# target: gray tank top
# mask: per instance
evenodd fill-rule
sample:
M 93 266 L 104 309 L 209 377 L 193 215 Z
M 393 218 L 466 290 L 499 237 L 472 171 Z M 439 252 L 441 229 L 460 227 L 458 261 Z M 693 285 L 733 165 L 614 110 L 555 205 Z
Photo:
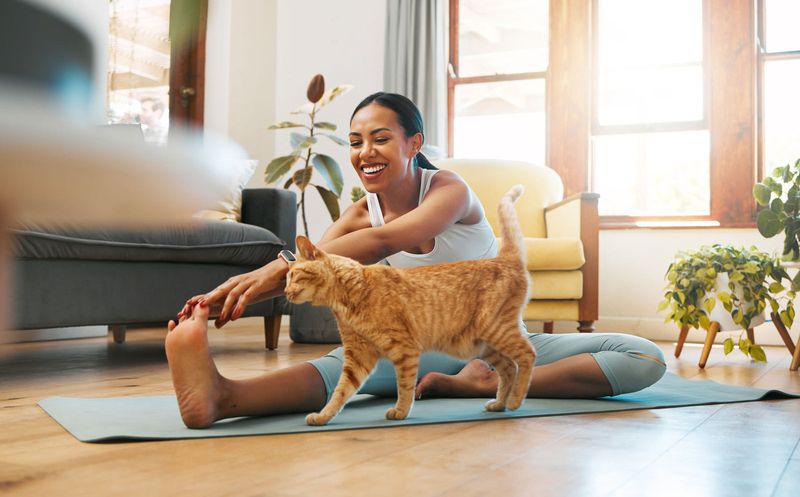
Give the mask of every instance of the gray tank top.
M 448 227 L 434 238 L 434 247 L 430 252 L 423 254 L 416 254 L 402 251 L 389 256 L 385 259 L 391 266 L 405 268 L 430 265 L 439 263 L 454 262 L 462 260 L 473 260 L 496 257 L 498 250 L 497 241 L 487 220 L 484 216 L 479 222 L 471 225 L 456 223 Z M 385 224 L 377 194 L 368 193 L 366 195 L 371 225 L 376 228 Z M 421 203 L 430 186 L 431 180 L 438 170 L 421 169 L 422 174 L 419 200 L 417 205 Z

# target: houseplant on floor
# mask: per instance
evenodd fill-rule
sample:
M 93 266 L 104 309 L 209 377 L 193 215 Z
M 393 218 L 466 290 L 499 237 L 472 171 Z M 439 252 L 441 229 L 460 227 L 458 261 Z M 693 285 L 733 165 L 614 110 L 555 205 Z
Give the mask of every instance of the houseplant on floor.
M 777 316 L 787 328 L 791 326 L 795 315 L 793 303 L 796 289 L 790 277 L 776 258 L 753 247 L 748 249 L 716 244 L 695 250 L 679 252 L 667 271 L 664 298 L 659 305 L 658 311 L 667 311 L 665 322 L 673 321 L 682 328 L 675 356 L 679 356 L 689 328 L 703 328 L 708 333 L 700 364 L 703 368 L 717 331 L 731 331 L 740 329 L 747 332 L 747 338 L 740 336 L 736 342 L 730 337 L 723 342 L 726 356 L 736 346 L 746 355 L 757 361 L 767 361 L 763 348 L 753 343 L 752 328 L 764 320 L 763 315 L 768 306 L 773 315 Z
M 337 124 L 318 120 L 318 112 L 336 98 L 349 91 L 353 87 L 349 85 L 339 85 L 326 92 L 324 77 L 318 73 L 309 82 L 306 93 L 308 101 L 291 114 L 307 116 L 307 124 L 293 121 L 283 121 L 270 126 L 270 130 L 292 129 L 290 141 L 293 150 L 290 154 L 274 158 L 268 165 L 265 172 L 267 183 L 279 182 L 290 172 L 295 164 L 301 165 L 284 181 L 283 188 L 297 188 L 301 194 L 298 206 L 305 235 L 309 236 L 306 212 L 306 193 L 312 185 L 321 197 L 332 221 L 336 221 L 340 214 L 339 200 L 343 189 L 343 177 L 341 169 L 335 157 L 317 152 L 314 148 L 320 139 L 326 139 L 337 145 L 348 146 L 349 142 L 334 134 L 337 129 Z M 339 341 L 339 334 L 334 317 L 328 308 L 304 305 L 289 305 L 290 319 L 290 335 L 293 341 L 307 343 L 334 343 Z M 315 172 L 324 182 L 324 186 L 315 182 Z

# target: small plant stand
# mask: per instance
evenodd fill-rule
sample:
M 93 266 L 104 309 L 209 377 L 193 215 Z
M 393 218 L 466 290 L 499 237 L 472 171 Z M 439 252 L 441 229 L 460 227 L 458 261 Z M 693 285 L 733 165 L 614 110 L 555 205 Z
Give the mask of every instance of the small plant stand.
M 800 346 L 796 347 L 778 314 L 772 312 L 771 317 L 773 323 L 789 352 L 793 357 L 790 367 L 790 371 L 796 371 L 800 362 Z M 705 367 L 716 335 L 720 330 L 720 323 L 716 321 L 712 321 L 707 333 L 704 345 L 698 365 L 701 369 Z M 689 331 L 689 326 L 683 326 L 680 331 L 674 354 L 677 359 L 680 355 Z M 747 336 L 751 343 L 755 343 L 754 332 L 753 327 L 746 330 Z

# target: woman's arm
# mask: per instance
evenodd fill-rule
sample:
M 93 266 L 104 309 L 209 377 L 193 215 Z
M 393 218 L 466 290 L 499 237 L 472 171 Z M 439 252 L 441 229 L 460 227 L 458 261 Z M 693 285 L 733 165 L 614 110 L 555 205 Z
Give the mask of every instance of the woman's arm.
M 324 251 L 351 258 L 365 264 L 375 263 L 392 254 L 421 244 L 431 239 L 456 222 L 482 216 L 482 208 L 463 180 L 453 172 L 441 171 L 435 175 L 426 196 L 418 207 L 380 227 L 371 227 L 365 198 L 354 204 L 326 231 L 318 245 Z M 193 306 L 202 300 L 214 310 L 220 309 L 215 325 L 219 328 L 230 320 L 239 318 L 248 304 L 275 297 L 283 293 L 288 266 L 281 260 L 276 260 L 254 271 L 233 277 L 207 294 L 194 297 L 187 302 L 179 317 L 187 316 Z

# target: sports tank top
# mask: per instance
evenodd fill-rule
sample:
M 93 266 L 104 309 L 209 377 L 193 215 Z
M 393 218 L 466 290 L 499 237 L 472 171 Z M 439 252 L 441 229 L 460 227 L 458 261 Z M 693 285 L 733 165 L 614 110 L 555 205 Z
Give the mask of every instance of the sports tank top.
M 395 267 L 405 268 L 430 265 L 439 263 L 454 262 L 462 260 L 473 260 L 496 257 L 498 250 L 497 240 L 487 220 L 484 216 L 479 222 L 471 225 L 456 223 L 448 227 L 434 238 L 434 247 L 429 253 L 417 254 L 402 251 L 389 256 L 385 259 L 388 264 Z M 366 196 L 371 225 L 376 228 L 385 224 L 377 194 L 367 192 Z M 431 180 L 438 170 L 421 169 L 422 175 L 418 206 L 421 202 L 430 187 Z

